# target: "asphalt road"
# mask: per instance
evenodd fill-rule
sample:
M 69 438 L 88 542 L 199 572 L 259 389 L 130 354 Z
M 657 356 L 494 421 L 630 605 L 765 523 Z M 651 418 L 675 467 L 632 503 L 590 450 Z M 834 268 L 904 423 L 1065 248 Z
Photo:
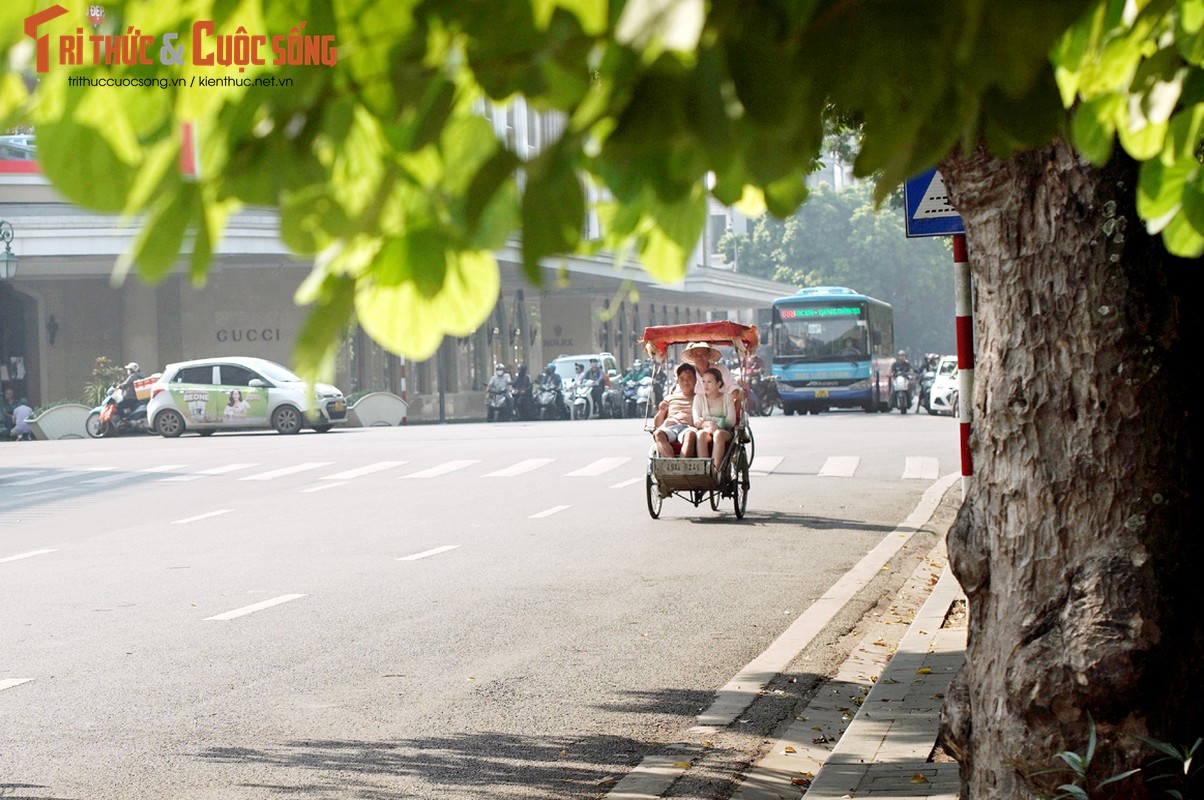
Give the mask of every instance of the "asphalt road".
M 639 421 L 510 423 L 274 434 L 49 442 L 0 446 L 0 796 L 28 800 L 318 798 L 591 798 L 648 755 L 678 740 L 719 689 L 905 518 L 937 476 L 957 471 L 957 426 L 952 419 L 858 413 L 756 419 L 757 449 L 746 520 L 670 498 L 657 522 L 648 517 L 643 493 L 648 439 Z

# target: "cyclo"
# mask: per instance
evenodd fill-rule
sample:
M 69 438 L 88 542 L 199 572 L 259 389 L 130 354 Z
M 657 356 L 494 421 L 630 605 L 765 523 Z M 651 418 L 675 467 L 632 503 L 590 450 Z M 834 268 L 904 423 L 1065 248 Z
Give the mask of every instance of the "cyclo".
M 750 483 L 749 472 L 753 454 L 753 440 L 747 414 L 737 405 L 736 421 L 732 429 L 732 440 L 717 468 L 711 458 L 661 457 L 655 445 L 650 448 L 646 479 L 646 497 L 649 514 L 654 519 L 659 518 L 665 497 L 675 496 L 685 499 L 697 507 L 708 501 L 712 510 L 718 511 L 723 500 L 730 499 L 737 518 L 742 519 L 745 514 Z M 733 347 L 745 367 L 742 373 L 747 374 L 747 362 L 758 346 L 757 327 L 726 321 L 647 327 L 641 341 L 654 366 L 654 375 L 665 370 L 669 347 L 700 341 L 715 345 Z M 652 434 L 653 405 L 649 404 L 644 430 Z M 747 397 L 748 385 L 741 383 L 742 393 Z

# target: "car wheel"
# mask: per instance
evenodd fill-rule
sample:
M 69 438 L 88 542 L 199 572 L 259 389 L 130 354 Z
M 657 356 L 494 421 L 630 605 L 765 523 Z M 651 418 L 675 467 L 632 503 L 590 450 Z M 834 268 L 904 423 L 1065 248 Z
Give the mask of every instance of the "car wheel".
M 174 410 L 167 409 L 159 413 L 155 420 L 155 428 L 158 433 L 166 438 L 175 438 L 180 436 L 185 428 L 185 421 L 181 414 Z
M 282 434 L 296 434 L 301 430 L 303 419 L 301 412 L 296 408 L 290 405 L 281 405 L 272 413 L 271 422 L 273 429 Z
M 85 424 L 85 429 L 88 436 L 94 438 L 100 438 L 102 435 L 102 425 L 100 412 L 93 412 L 87 418 Z

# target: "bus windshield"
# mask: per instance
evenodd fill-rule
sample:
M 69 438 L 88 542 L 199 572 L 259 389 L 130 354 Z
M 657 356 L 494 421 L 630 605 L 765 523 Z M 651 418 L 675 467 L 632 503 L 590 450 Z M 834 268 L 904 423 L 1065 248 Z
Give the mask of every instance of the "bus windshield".
M 774 357 L 783 361 L 798 362 L 843 360 L 865 360 L 871 357 L 863 305 L 845 302 L 828 304 L 813 304 L 802 307 L 779 307 L 774 340 Z

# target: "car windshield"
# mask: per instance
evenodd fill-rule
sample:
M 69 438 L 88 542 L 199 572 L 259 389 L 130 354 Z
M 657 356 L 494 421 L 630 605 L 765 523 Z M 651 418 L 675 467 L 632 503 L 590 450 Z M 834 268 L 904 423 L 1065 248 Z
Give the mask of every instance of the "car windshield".
M 268 379 L 276 383 L 302 382 L 302 379 L 284 366 L 268 361 L 255 362 L 253 366 Z
M 938 376 L 949 376 L 954 374 L 957 369 L 957 363 L 955 359 L 943 359 L 938 366 Z
M 578 357 L 573 357 L 563 357 L 555 360 L 555 371 L 561 377 L 563 381 L 576 380 L 575 364 L 580 363 L 585 368 L 583 372 L 589 369 L 589 362 L 590 356 Z

